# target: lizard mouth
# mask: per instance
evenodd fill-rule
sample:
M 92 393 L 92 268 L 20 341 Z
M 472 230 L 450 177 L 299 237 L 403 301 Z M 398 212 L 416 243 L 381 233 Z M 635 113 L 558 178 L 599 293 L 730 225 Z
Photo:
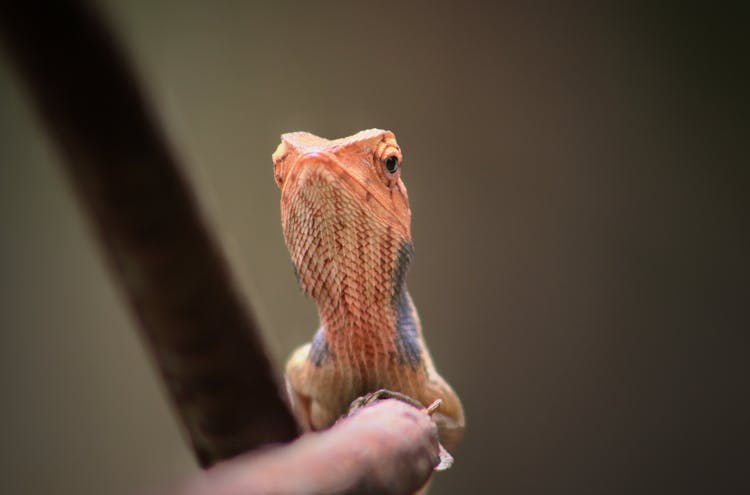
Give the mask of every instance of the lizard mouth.
M 396 290 L 393 273 L 404 272 L 404 246 L 412 246 L 409 232 L 395 214 L 389 211 L 368 192 L 366 187 L 333 157 L 323 153 L 315 153 L 301 158 L 290 171 L 282 190 L 282 225 L 286 242 L 296 269 L 301 288 L 318 302 L 337 301 L 349 308 L 356 308 L 359 300 L 376 301 L 380 296 L 391 298 Z

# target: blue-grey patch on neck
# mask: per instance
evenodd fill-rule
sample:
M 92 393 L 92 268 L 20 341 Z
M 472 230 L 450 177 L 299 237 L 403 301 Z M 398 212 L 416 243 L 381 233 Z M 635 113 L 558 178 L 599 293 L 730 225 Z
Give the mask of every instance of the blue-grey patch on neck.
M 400 247 L 398 253 L 396 267 L 393 276 L 394 283 L 393 288 L 393 294 L 392 301 L 394 306 L 397 307 L 401 303 L 400 299 L 401 295 L 405 290 L 405 284 L 406 276 L 414 254 L 414 248 L 412 243 L 403 243 Z
M 421 344 L 414 312 L 414 309 L 410 303 L 408 294 L 404 285 L 399 293 L 399 298 L 397 308 L 396 346 L 401 362 L 409 364 L 413 369 L 417 369 L 421 365 L 422 355 Z
M 308 358 L 316 367 L 320 367 L 331 355 L 328 342 L 327 342 L 322 326 L 316 333 L 312 341 Z
M 301 282 L 297 266 L 295 265 L 297 264 L 292 263 L 293 273 L 298 285 L 301 287 Z

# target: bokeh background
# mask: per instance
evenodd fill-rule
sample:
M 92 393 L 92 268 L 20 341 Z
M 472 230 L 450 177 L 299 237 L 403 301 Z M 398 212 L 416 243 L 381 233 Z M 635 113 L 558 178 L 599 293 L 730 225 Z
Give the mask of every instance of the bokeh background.
M 307 130 L 333 139 L 373 126 L 394 130 L 405 153 L 404 177 L 411 198 L 417 256 L 408 280 L 437 366 L 463 397 L 469 428 L 453 469 L 437 476 L 431 493 L 738 493 L 748 488 L 750 411 L 750 317 L 750 221 L 747 8 L 739 2 L 707 11 L 682 4 L 638 9 L 626 1 L 621 7 L 450 2 L 278 2 L 104 1 L 100 5 L 134 62 L 149 95 L 262 322 L 269 350 L 280 367 L 290 350 L 310 337 L 317 323 L 314 307 L 298 290 L 282 237 L 270 156 L 284 131 Z M 128 314 L 62 174 L 59 154 L 39 126 L 24 91 L 0 51 L 0 493 L 134 494 L 159 489 L 197 470 Z

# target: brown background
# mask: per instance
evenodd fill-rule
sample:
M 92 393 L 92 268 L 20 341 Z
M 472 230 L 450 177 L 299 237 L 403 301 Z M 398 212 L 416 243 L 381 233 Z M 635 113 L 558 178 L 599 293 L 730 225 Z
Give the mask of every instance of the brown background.
M 405 153 L 404 175 L 411 197 L 417 255 L 409 280 L 436 364 L 464 398 L 469 429 L 453 470 L 437 476 L 432 493 L 621 493 L 716 492 L 748 478 L 748 317 L 750 274 L 747 72 L 747 7 L 708 12 L 677 6 L 655 10 L 436 3 L 205 2 L 109 2 L 103 7 L 135 63 L 174 145 L 186 163 L 207 215 L 215 223 L 241 282 L 260 315 L 270 350 L 279 366 L 293 347 L 311 337 L 317 319 L 313 306 L 297 289 L 281 234 L 270 156 L 282 131 L 305 130 L 336 138 L 373 126 L 394 130 Z M 134 494 L 168 484 L 196 469 L 127 314 L 60 171 L 58 154 L 41 130 L 6 60 L 0 54 L 0 398 L 0 493 Z

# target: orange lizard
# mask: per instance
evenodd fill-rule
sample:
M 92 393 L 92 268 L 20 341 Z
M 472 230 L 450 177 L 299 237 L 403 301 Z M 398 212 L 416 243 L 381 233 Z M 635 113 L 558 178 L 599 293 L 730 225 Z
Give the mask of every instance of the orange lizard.
M 411 214 L 406 189 L 400 177 L 402 153 L 392 132 L 372 128 L 346 138 L 329 140 L 304 132 L 286 133 L 273 155 L 275 181 L 281 190 L 281 212 L 283 232 L 301 288 L 317 303 L 321 324 L 312 341 L 294 351 L 286 366 L 287 387 L 295 415 L 306 430 L 326 429 L 345 413 L 354 399 L 380 389 L 395 391 L 414 399 L 426 407 L 438 398 L 443 401 L 434 416 L 442 444 L 450 451 L 461 440 L 465 423 L 462 405 L 456 394 L 437 372 L 424 342 L 419 318 L 405 283 L 405 277 L 414 252 L 410 230 Z

